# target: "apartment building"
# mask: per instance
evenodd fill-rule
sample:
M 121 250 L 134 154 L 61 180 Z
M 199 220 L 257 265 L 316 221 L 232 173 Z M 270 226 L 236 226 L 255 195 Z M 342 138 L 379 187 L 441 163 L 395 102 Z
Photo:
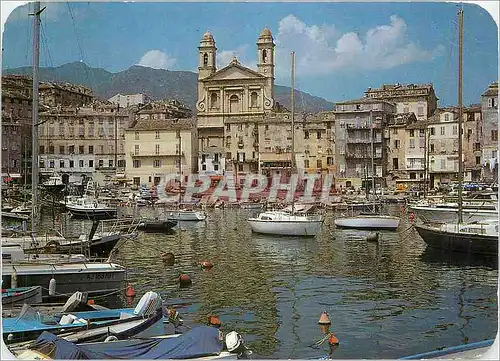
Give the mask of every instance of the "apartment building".
M 482 116 L 481 105 L 474 105 L 463 109 L 463 123 L 462 121 L 463 131 L 462 143 L 463 151 L 464 173 L 464 180 L 468 181 L 477 182 L 481 181 L 483 177 L 483 156 L 482 151 L 484 135 L 483 133 Z
M 119 93 L 108 99 L 109 102 L 118 105 L 122 108 L 124 108 L 135 105 L 143 105 L 148 103 L 152 101 L 147 95 L 141 93 L 135 94 L 128 94 L 124 95 Z
M 335 119 L 335 143 L 336 185 L 344 187 L 364 187 L 367 181 L 370 188 L 373 173 L 377 185 L 385 186 L 385 178 L 387 174 L 387 157 L 386 140 L 387 132 L 384 131 L 396 114 L 396 106 L 392 103 L 383 100 L 367 98 L 336 103 L 333 112 Z M 372 158 L 374 165 L 372 169 Z
M 64 106 L 58 106 L 44 112 L 40 113 L 39 142 L 40 175 L 49 176 L 54 173 L 64 173 L 70 175 L 70 181 L 77 181 L 82 175 L 93 177 L 123 175 L 125 168 L 125 131 L 133 118 L 134 108 L 120 109 L 115 105 L 105 102 L 95 101 L 86 107 Z
M 40 102 L 50 107 L 54 107 L 59 105 L 64 106 L 82 106 L 91 104 L 94 97 L 91 89 L 85 86 L 67 83 L 41 82 L 39 86 Z
M 397 114 L 414 112 L 418 121 L 426 120 L 433 115 L 437 108 L 437 98 L 432 84 L 385 84 L 378 88 L 368 88 L 365 92 L 365 98 L 385 100 L 396 105 L 396 112 Z

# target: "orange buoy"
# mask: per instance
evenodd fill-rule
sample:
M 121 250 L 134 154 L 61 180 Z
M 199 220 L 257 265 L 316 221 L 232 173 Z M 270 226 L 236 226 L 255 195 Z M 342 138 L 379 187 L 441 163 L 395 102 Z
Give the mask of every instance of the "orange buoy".
M 221 323 L 218 317 L 214 315 L 209 315 L 208 318 L 208 323 L 210 326 L 219 327 L 221 326 Z
M 181 274 L 179 278 L 179 282 L 181 286 L 186 286 L 191 284 L 192 282 L 192 281 L 189 275 L 185 274 Z
M 87 304 L 90 305 L 94 305 L 95 303 L 93 299 L 91 299 L 87 301 Z
M 200 266 L 204 269 L 211 269 L 213 266 L 212 262 L 208 261 L 202 261 L 201 263 L 200 261 Z
M 332 333 L 330 333 L 330 335 L 328 339 L 328 341 L 329 345 L 334 346 L 339 345 L 339 341 L 337 337 Z
M 323 311 L 319 319 L 318 323 L 321 325 L 330 325 L 331 323 L 331 322 L 326 311 Z
M 136 293 L 131 284 L 128 284 L 127 289 L 126 287 L 126 292 L 125 292 L 127 297 L 133 297 L 137 294 Z

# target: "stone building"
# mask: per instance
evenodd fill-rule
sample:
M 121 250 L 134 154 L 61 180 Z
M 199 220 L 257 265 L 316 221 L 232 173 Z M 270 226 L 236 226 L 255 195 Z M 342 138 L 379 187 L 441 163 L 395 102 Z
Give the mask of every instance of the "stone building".
M 157 117 L 149 119 L 143 117 L 140 111 L 135 120 L 125 132 L 126 156 L 126 177 L 133 180 L 136 185 L 145 184 L 149 186 L 156 185 L 165 180 L 165 176 L 172 174 L 181 174 L 185 182 L 196 166 L 197 157 L 196 152 L 197 143 L 196 122 L 195 118 Z M 160 112 L 156 114 L 166 114 Z
M 143 105 L 148 103 L 152 101 L 151 100 L 147 95 L 141 93 L 137 94 L 131 94 L 123 95 L 119 93 L 108 99 L 109 102 L 115 104 L 119 105 L 120 107 L 124 108 L 135 105 Z
M 481 105 L 474 105 L 463 109 L 463 136 L 462 141 L 464 169 L 464 180 L 474 182 L 478 182 L 482 180 L 482 166 L 483 162 L 482 151 L 482 142 L 484 138 L 482 120 Z
M 58 106 L 40 114 L 39 141 L 40 171 L 41 175 L 50 175 L 54 173 L 64 173 L 70 175 L 70 181 L 77 181 L 83 175 L 92 176 L 98 180 L 107 175 L 113 176 L 123 174 L 125 170 L 125 130 L 133 118 L 134 108 L 120 109 L 115 105 L 108 103 L 95 101 L 90 105 L 85 107 L 65 106 Z
M 235 172 L 248 172 L 257 171 L 259 142 L 257 130 L 254 125 L 261 121 L 273 110 L 274 102 L 274 42 L 271 32 L 266 27 L 257 40 L 258 63 L 256 71 L 241 65 L 236 58 L 228 65 L 221 69 L 217 70 L 216 62 L 217 50 L 214 38 L 209 32 L 205 33 L 200 43 L 199 51 L 197 118 L 197 127 L 199 139 L 199 173 L 204 174 L 222 174 L 225 170 L 230 176 Z
M 14 179 L 20 181 L 25 179 L 29 182 L 31 175 L 32 122 L 32 79 L 26 76 L 8 75 L 2 77 L 2 123 L 2 177 Z
M 384 100 L 367 98 L 336 103 L 333 113 L 335 117 L 335 163 L 337 167 L 335 174 L 337 186 L 358 188 L 364 186 L 367 180 L 371 188 L 372 168 L 372 158 L 374 163 L 376 183 L 381 186 L 385 186 L 387 155 L 386 143 L 384 130 L 391 122 L 396 112 L 396 106 Z M 372 149 L 372 138 L 373 140 L 373 152 Z
M 417 120 L 426 120 L 433 115 L 437 108 L 437 98 L 432 84 L 409 84 L 405 85 L 397 84 L 385 84 L 380 87 L 375 89 L 369 88 L 365 91 L 365 97 L 372 99 L 378 99 L 387 101 L 396 104 L 396 113 L 415 113 Z
M 482 151 L 483 171 L 483 179 L 488 182 L 498 181 L 498 82 L 493 82 L 481 96 L 482 121 L 483 123 L 483 147 Z
M 39 85 L 40 102 L 50 107 L 61 105 L 62 106 L 82 106 L 91 104 L 94 97 L 91 89 L 85 86 L 67 83 L 43 82 Z

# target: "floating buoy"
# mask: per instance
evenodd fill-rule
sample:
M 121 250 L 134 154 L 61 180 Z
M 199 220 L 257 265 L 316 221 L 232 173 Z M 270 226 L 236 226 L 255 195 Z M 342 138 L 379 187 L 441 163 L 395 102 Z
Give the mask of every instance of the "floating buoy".
M 379 233 L 377 232 L 373 233 L 371 233 L 366 237 L 366 241 L 373 242 L 377 242 L 379 238 Z
M 319 319 L 318 323 L 321 325 L 330 325 L 331 323 L 331 322 L 326 311 L 323 311 Z
M 217 316 L 213 315 L 209 315 L 208 318 L 208 325 L 216 327 L 220 327 L 221 325 L 220 319 Z
M 162 260 L 166 263 L 170 265 L 173 265 L 175 262 L 175 257 L 173 253 L 169 252 L 163 252 L 161 255 Z
M 14 269 L 12 274 L 11 277 L 11 288 L 17 288 L 17 273 L 15 269 Z
M 189 275 L 185 274 L 181 274 L 179 278 L 179 282 L 181 286 L 186 286 L 191 284 L 192 282 L 192 281 Z
M 93 299 L 91 299 L 87 301 L 87 304 L 90 305 L 94 305 L 95 303 Z
M 208 261 L 202 261 L 201 263 L 200 261 L 200 266 L 205 269 L 211 269 L 213 266 L 212 262 Z
M 339 341 L 337 337 L 332 333 L 330 333 L 330 335 L 328 339 L 328 343 L 332 346 L 334 346 L 339 345 Z
M 126 290 L 125 294 L 126 294 L 127 297 L 135 297 L 136 293 L 136 292 L 133 288 L 131 284 L 128 284 Z
M 52 277 L 50 281 L 49 282 L 49 291 L 48 289 L 49 296 L 55 296 L 56 294 L 56 280 Z

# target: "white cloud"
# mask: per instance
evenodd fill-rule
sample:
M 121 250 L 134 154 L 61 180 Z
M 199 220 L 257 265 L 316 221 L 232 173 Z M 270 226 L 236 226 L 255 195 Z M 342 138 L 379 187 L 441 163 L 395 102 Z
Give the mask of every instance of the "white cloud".
M 169 69 L 176 64 L 176 59 L 171 57 L 165 53 L 159 50 L 150 50 L 143 55 L 141 59 L 137 65 L 158 69 Z
M 406 22 L 401 18 L 395 15 L 390 17 L 390 24 L 378 26 L 369 30 L 362 36 L 354 32 L 339 34 L 333 25 L 313 25 L 309 26 L 293 15 L 288 15 L 279 22 L 279 27 L 276 36 L 276 57 L 278 61 L 276 70 L 278 75 L 289 74 L 288 60 L 290 51 L 296 52 L 296 74 L 321 75 L 340 70 L 357 69 L 373 70 L 378 69 L 389 69 L 401 65 L 419 61 L 428 61 L 442 52 L 442 46 L 432 50 L 421 49 L 417 44 L 409 42 L 407 37 L 408 31 Z

